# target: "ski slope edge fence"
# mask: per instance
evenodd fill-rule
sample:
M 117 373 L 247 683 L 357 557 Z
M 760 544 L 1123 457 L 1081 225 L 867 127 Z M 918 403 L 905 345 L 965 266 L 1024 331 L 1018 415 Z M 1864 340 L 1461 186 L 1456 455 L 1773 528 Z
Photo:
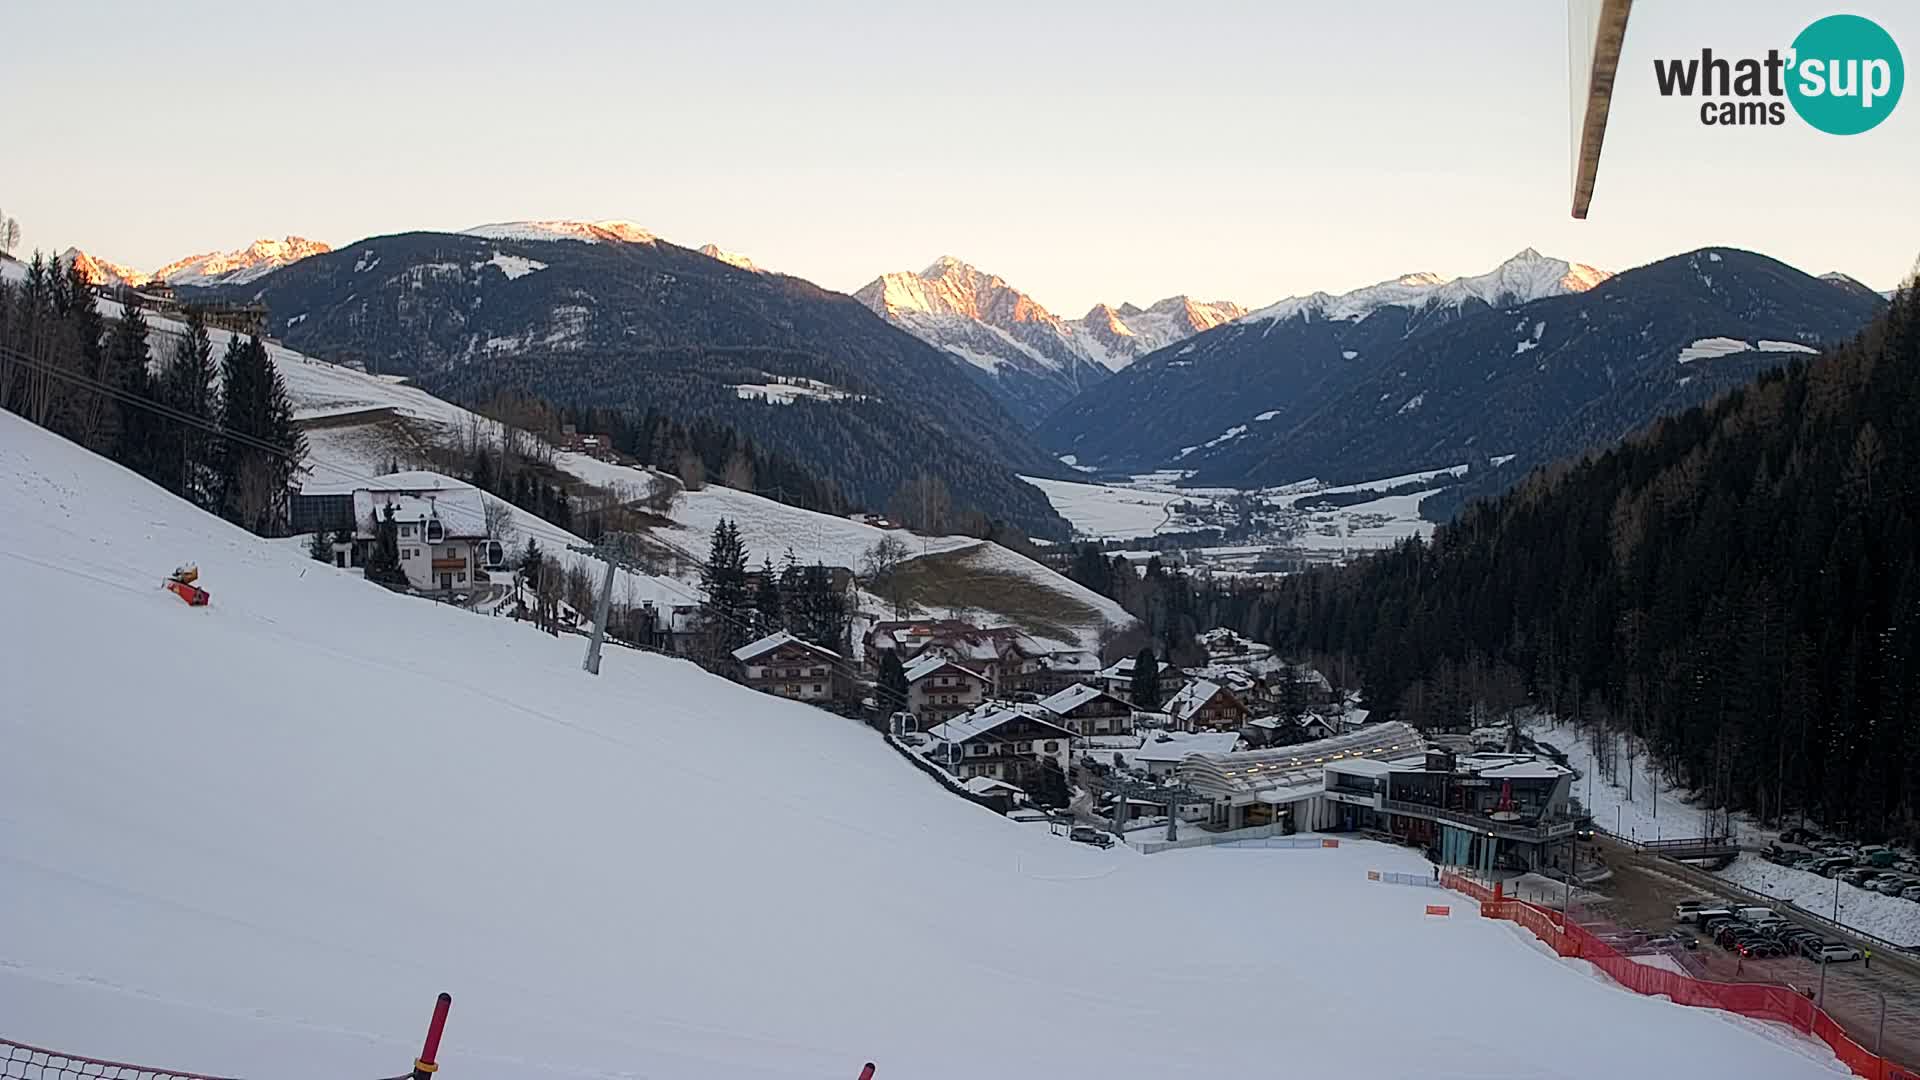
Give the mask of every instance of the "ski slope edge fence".
M 1664 996 L 1677 1004 L 1717 1009 L 1768 1022 L 1784 1024 L 1823 1041 L 1855 1075 L 1870 1080 L 1920 1080 L 1920 1071 L 1894 1062 L 1870 1051 L 1850 1037 L 1836 1020 L 1807 997 L 1787 987 L 1769 984 L 1712 982 L 1636 963 L 1582 927 L 1565 919 L 1564 914 L 1505 896 L 1498 882 L 1491 887 L 1458 874 L 1442 872 L 1440 884 L 1477 900 L 1482 917 L 1516 922 L 1564 958 L 1585 960 L 1627 989 L 1644 996 Z
M 43 1080 L 47 1078 L 97 1080 L 231 1080 L 192 1072 L 92 1058 L 17 1042 L 0 1036 L 0 1076 L 12 1080 Z M 437 998 L 420 1055 L 416 1058 L 410 1071 L 382 1080 L 429 1080 L 438 1070 L 438 1053 L 451 1005 L 451 995 L 443 992 Z
M 204 1074 L 92 1058 L 43 1048 L 0 1037 L 0 1076 L 12 1080 L 45 1080 L 49 1078 L 84 1080 L 233 1080 Z M 384 1080 L 430 1080 L 438 1070 L 438 1053 L 451 1004 L 451 995 L 444 992 L 438 995 L 421 1053 L 410 1071 Z M 876 1066 L 868 1061 L 858 1075 L 859 1080 L 873 1080 Z

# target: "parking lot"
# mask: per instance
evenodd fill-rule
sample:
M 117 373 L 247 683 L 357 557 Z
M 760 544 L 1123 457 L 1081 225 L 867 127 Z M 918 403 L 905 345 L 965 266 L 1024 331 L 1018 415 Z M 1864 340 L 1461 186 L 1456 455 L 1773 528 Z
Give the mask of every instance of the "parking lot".
M 1881 950 L 1870 963 L 1855 961 L 1827 964 L 1823 1006 L 1862 1045 L 1872 1050 L 1881 1036 L 1883 994 L 1885 1002 L 1883 1054 L 1910 1065 L 1920 1064 L 1920 962 Z M 1598 843 L 1614 874 L 1599 893 L 1575 905 L 1574 918 L 1583 923 L 1601 922 L 1656 934 L 1677 928 L 1698 934 L 1698 927 L 1677 923 L 1674 906 L 1685 900 L 1719 900 L 1750 903 L 1705 873 L 1601 839 Z M 1681 963 L 1698 977 L 1717 981 L 1778 983 L 1818 991 L 1821 966 L 1803 957 L 1742 958 L 1701 936 L 1696 950 L 1686 951 Z M 1823 937 L 1834 941 L 1837 936 L 1815 925 Z

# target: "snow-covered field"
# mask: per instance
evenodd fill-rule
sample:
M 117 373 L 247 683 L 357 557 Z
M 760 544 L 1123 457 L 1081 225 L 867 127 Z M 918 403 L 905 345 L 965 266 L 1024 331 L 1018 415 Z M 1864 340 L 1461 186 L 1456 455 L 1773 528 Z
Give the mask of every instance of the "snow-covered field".
M 409 1064 L 435 991 L 455 995 L 442 1065 L 460 1080 L 666 1076 L 750 1078 L 851 1076 L 870 1059 L 883 1077 L 1241 1075 L 1606 1078 L 1685 1070 L 1693 1078 L 1831 1077 L 1833 1067 L 1711 1014 L 1630 994 L 1550 958 L 1505 923 L 1425 916 L 1429 892 L 1366 884 L 1366 869 L 1425 872 L 1412 852 L 1362 843 L 1311 851 L 1105 853 L 1009 822 L 943 792 L 857 723 L 753 693 L 674 660 L 613 649 L 597 679 L 579 671 L 577 642 L 392 594 L 191 509 L 140 479 L 10 415 L 0 415 L 0 584 L 18 614 L 0 634 L 7 778 L 0 796 L 0 1019 L 7 1037 L 108 1058 L 293 1080 L 395 1074 Z M 193 610 L 156 586 L 161 573 L 197 559 L 213 604 Z M 1447 979 L 1503 991 L 1493 1013 L 1484 994 L 1435 992 Z M 1632 1038 L 1568 1039 L 1569 1017 L 1583 1030 L 1632 1032 Z M 1141 919 L 1177 921 L 1142 941 Z M 1207 918 L 1176 918 L 1205 897 Z
M 1141 474 L 1125 486 L 1024 477 L 1046 494 L 1054 509 L 1069 521 L 1077 534 L 1094 539 L 1126 540 L 1193 528 L 1231 496 L 1246 495 L 1275 507 L 1291 507 L 1316 495 L 1388 488 L 1402 484 L 1464 474 L 1466 465 L 1357 484 L 1325 486 L 1312 479 L 1278 488 L 1244 491 L 1220 488 L 1176 488 L 1183 473 Z M 1385 548 L 1411 536 L 1430 536 L 1435 525 L 1418 517 L 1419 502 L 1442 486 L 1411 494 L 1389 495 L 1364 503 L 1303 514 L 1298 522 L 1305 530 L 1287 543 L 1240 545 L 1233 553 L 1297 550 L 1349 552 Z M 1197 522 L 1181 512 L 1181 503 L 1191 507 L 1203 519 Z
M 1069 521 L 1076 533 L 1096 539 L 1127 539 L 1152 535 L 1170 524 L 1173 517 L 1172 504 L 1183 502 L 1206 503 L 1210 501 L 1172 488 L 1138 486 L 1124 487 L 1029 477 L 1021 478 L 1040 489 L 1048 498 L 1054 509 Z

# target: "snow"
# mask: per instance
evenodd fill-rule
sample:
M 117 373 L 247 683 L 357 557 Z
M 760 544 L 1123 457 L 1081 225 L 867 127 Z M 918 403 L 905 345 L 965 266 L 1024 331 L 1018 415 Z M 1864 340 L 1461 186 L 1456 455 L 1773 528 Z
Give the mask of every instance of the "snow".
M 733 387 L 738 397 L 750 400 L 759 400 L 772 404 L 792 404 L 802 398 L 823 401 L 838 401 L 860 397 L 830 384 L 802 378 L 796 378 L 781 382 L 754 384 L 740 384 Z
M 1265 422 L 1270 421 L 1280 414 L 1281 410 L 1276 409 L 1265 411 L 1253 417 L 1256 422 Z
M 1730 881 L 1767 896 L 1796 903 L 1818 915 L 1834 919 L 1835 881 L 1812 872 L 1775 865 L 1750 854 L 1744 854 L 1719 874 Z M 1885 895 L 1842 882 L 1838 883 L 1838 922 L 1903 946 L 1920 948 L 1920 903 Z
M 1703 836 L 1707 830 L 1705 811 L 1687 801 L 1689 793 L 1675 791 L 1660 780 L 1645 753 L 1637 754 L 1632 769 L 1632 798 L 1628 794 L 1629 780 L 1624 747 L 1618 754 L 1617 783 L 1610 784 L 1594 765 L 1593 749 L 1585 737 L 1570 725 L 1550 724 L 1536 727 L 1531 734 L 1566 754 L 1570 765 L 1581 774 L 1570 793 L 1586 807 L 1598 827 L 1637 841 Z
M 1406 413 L 1418 410 L 1424 404 L 1424 391 L 1414 395 L 1401 405 L 1397 411 L 1397 415 Z
M 1613 275 L 1592 267 L 1544 256 L 1529 247 L 1486 274 L 1449 279 L 1430 273 L 1412 273 L 1338 295 L 1321 292 L 1289 298 L 1244 316 L 1242 322 L 1278 322 L 1296 318 L 1358 321 L 1384 307 L 1458 307 L 1473 299 L 1497 307 L 1591 289 Z
M 1679 363 L 1684 364 L 1698 360 L 1756 350 L 1767 352 L 1787 352 L 1809 354 L 1818 353 L 1818 349 L 1798 342 L 1764 339 L 1755 344 L 1743 340 L 1724 337 L 1713 337 L 1695 340 L 1680 352 L 1677 358 Z
M 1677 363 L 1684 364 L 1699 360 L 1750 351 L 1755 347 L 1742 340 L 1723 337 L 1710 337 L 1695 340 L 1678 354 Z
M 1205 503 L 1209 501 L 1176 491 L 1114 486 L 1023 476 L 1023 480 L 1039 488 L 1048 498 L 1054 509 L 1069 521 L 1077 533 L 1088 537 L 1104 539 L 1125 539 L 1153 534 L 1174 522 L 1173 504 L 1185 502 Z
M 572 240 L 589 243 L 620 242 L 653 244 L 657 240 L 654 235 L 634 222 L 622 220 L 578 221 L 568 220 L 544 220 L 496 223 L 477 226 L 461 231 L 465 235 L 494 239 L 542 241 Z
M 483 1080 L 679 1075 L 753 1080 L 851 1075 L 870 1060 L 886 1075 L 942 1080 L 978 1075 L 981 1061 L 1016 1062 L 1031 1075 L 1248 1074 L 1270 1070 L 1278 1039 L 1292 1073 L 1345 1075 L 1359 1040 L 1378 1075 L 1537 1076 L 1545 1060 L 1561 1080 L 1657 1073 L 1681 1059 L 1697 1079 L 1831 1076 L 1830 1067 L 1699 1011 L 1623 993 L 1550 960 L 1493 920 L 1426 918 L 1423 895 L 1366 884 L 1366 869 L 1425 873 L 1417 853 L 1352 840 L 1302 859 L 1294 852 L 1103 852 L 1006 821 L 931 784 L 861 724 L 717 680 L 680 661 L 613 648 L 597 678 L 579 671 L 580 642 L 392 594 L 202 514 L 84 451 L 10 416 L 0 417 L 0 584 L 23 612 L 5 634 L 9 778 L 0 841 L 0 1006 L 10 1037 L 109 1058 L 291 1080 L 404 1072 L 438 989 L 456 1000 L 441 1056 L 447 1076 Z M 1237 919 L 1184 920 L 1177 949 L 1115 950 L 1151 914 L 1190 909 L 1193 897 L 1285 897 L 1290 920 L 1356 932 L 1295 935 L 1277 950 Z M 157 575 L 188 557 L 199 562 L 213 605 L 192 610 L 156 587 Z M 1432 993 L 1432 971 L 1462 971 L 1510 991 L 1490 1027 L 1483 995 Z M 1596 1029 L 1634 1032 L 1564 1053 L 1568 1016 Z M 956 931 L 957 920 L 993 928 L 990 942 Z M 1140 995 L 1142 985 L 1204 988 L 1206 992 Z M 93 677 L 98 656 L 113 656 L 114 678 Z
M 1431 537 L 1435 524 L 1420 519 L 1418 511 L 1420 501 L 1443 489 L 1436 487 L 1407 494 L 1387 496 L 1334 511 L 1316 514 L 1311 517 L 1309 532 L 1296 542 L 1301 547 L 1324 550 L 1366 550 L 1390 547 L 1410 537 Z M 1320 529 L 1333 526 L 1337 531 L 1330 536 Z
M 1211 448 L 1220 444 L 1240 438 L 1249 430 L 1248 425 L 1240 424 L 1232 427 L 1204 443 L 1204 447 Z
M 751 258 L 743 254 L 724 249 L 712 244 L 706 244 L 698 249 L 702 254 L 736 268 L 756 272 L 760 271 Z
M 547 264 L 528 258 L 495 252 L 490 259 L 472 264 L 472 269 L 478 270 L 483 266 L 491 265 L 499 268 L 510 281 L 547 268 Z
M 1342 350 L 1342 358 L 1348 360 L 1352 360 L 1358 357 L 1358 352 L 1354 350 Z

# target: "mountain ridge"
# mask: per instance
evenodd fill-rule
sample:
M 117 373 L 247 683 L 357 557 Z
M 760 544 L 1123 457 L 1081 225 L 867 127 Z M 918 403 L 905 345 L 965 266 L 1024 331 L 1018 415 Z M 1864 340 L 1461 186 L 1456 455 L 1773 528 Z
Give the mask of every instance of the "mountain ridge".
M 328 244 L 293 235 L 278 239 L 264 238 L 255 240 L 246 247 L 229 251 L 210 251 L 184 257 L 147 272 L 109 261 L 76 248 L 69 248 L 59 256 L 63 263 L 77 263 L 89 283 L 98 286 L 140 286 L 155 282 L 188 287 L 215 287 L 248 283 L 302 259 L 332 250 Z

